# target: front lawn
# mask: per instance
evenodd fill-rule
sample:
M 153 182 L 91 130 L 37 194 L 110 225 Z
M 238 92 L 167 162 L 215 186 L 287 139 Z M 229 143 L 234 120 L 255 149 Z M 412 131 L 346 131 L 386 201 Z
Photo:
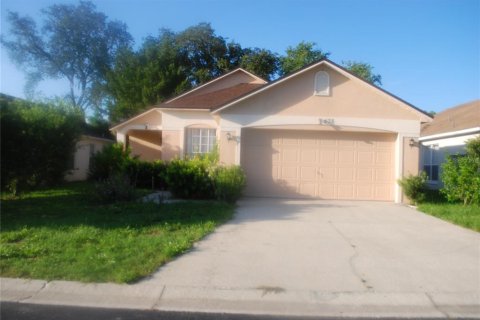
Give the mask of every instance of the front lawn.
M 476 205 L 469 205 L 465 206 L 462 204 L 456 203 L 434 202 L 427 202 L 419 205 L 418 208 L 421 211 L 444 220 L 448 221 L 461 226 L 480 232 L 480 206 Z
M 2 195 L 1 229 L 0 234 L 0 275 L 4 277 L 16 277 L 53 280 L 76 280 L 88 282 L 131 282 L 152 273 L 160 266 L 191 247 L 197 241 L 214 230 L 216 226 L 232 217 L 234 206 L 213 202 L 190 202 L 160 205 L 139 203 L 99 204 L 92 201 L 89 192 L 91 185 L 86 183 L 76 183 L 57 188 L 30 193 L 18 199 L 11 199 Z

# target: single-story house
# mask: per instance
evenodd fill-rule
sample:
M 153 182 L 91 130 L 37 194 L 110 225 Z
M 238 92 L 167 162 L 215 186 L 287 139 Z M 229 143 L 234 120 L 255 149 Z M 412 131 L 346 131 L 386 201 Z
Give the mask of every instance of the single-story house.
M 465 143 L 470 139 L 480 136 L 480 100 L 477 100 L 447 109 L 437 114 L 432 122 L 423 125 L 421 131 L 421 136 L 419 139 L 421 143 L 421 168 L 427 173 L 428 179 L 428 184 L 433 188 L 437 188 L 441 187 L 441 182 L 440 178 L 441 172 L 441 165 L 446 159 L 447 155 L 457 155 L 465 154 Z
M 65 181 L 79 181 L 86 180 L 88 176 L 89 166 L 90 162 L 90 158 L 96 153 L 102 150 L 104 146 L 115 142 L 113 140 L 89 135 L 82 135 L 79 140 L 76 144 L 76 148 L 71 164 L 71 168 L 65 176 Z
M 133 153 L 146 160 L 160 159 L 164 160 L 206 153 L 218 145 L 220 161 L 225 164 L 241 165 L 247 176 L 246 196 L 365 200 L 402 201 L 402 193 L 397 183 L 398 179 L 409 173 L 417 174 L 419 167 L 419 153 L 418 144 L 410 144 L 411 139 L 418 141 L 421 125 L 433 120 L 428 114 L 396 96 L 359 78 L 340 66 L 327 59 L 323 59 L 269 83 L 244 69 L 239 68 L 154 107 L 111 128 L 118 141 L 130 146 Z

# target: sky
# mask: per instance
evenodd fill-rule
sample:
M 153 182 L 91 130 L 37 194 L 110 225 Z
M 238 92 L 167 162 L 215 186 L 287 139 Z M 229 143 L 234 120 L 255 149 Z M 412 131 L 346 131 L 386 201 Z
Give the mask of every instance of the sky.
M 125 22 L 138 47 L 146 36 L 157 35 L 159 29 L 164 28 L 179 31 L 202 22 L 210 22 L 218 35 L 239 43 L 244 47 L 260 47 L 283 55 L 288 46 L 294 46 L 303 41 L 315 42 L 320 49 L 330 52 L 330 59 L 339 64 L 348 60 L 366 62 L 374 66 L 374 72 L 382 76 L 382 88 L 426 111 L 438 111 L 480 98 L 480 0 L 338 0 L 334 1 L 280 0 L 193 0 L 164 1 L 160 0 L 95 0 L 95 6 L 112 20 L 119 20 Z M 1 12 L 0 34 L 8 37 L 9 28 L 5 18 L 8 11 L 15 11 L 22 15 L 32 16 L 40 25 L 42 20 L 41 9 L 57 3 L 77 3 L 76 1 L 54 0 L 0 0 Z M 1 47 L 0 82 L 0 92 L 24 98 L 25 78 L 23 72 L 11 62 L 7 52 Z M 42 97 L 61 95 L 68 90 L 64 81 L 43 81 L 37 89 Z

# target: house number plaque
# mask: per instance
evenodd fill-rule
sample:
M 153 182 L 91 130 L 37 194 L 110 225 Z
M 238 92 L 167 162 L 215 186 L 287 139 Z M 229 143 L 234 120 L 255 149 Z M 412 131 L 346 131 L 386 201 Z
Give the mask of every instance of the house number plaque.
M 335 124 L 335 120 L 332 118 L 319 118 L 319 124 L 322 125 L 333 125 Z

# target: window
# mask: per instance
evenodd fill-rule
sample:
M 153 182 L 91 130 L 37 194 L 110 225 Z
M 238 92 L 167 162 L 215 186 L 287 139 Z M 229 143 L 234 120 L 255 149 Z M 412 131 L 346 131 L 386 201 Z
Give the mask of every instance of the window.
M 188 128 L 187 131 L 187 154 L 192 156 L 197 155 L 206 154 L 212 151 L 214 147 L 216 140 L 216 134 L 215 129 L 199 128 Z
M 427 175 L 429 181 L 435 182 L 439 181 L 439 166 L 438 162 L 439 158 L 438 152 L 438 145 L 431 145 L 423 147 L 423 170 Z
M 324 96 L 328 96 L 330 93 L 329 74 L 324 71 L 320 71 L 316 73 L 315 78 L 315 88 L 314 93 L 315 95 Z

